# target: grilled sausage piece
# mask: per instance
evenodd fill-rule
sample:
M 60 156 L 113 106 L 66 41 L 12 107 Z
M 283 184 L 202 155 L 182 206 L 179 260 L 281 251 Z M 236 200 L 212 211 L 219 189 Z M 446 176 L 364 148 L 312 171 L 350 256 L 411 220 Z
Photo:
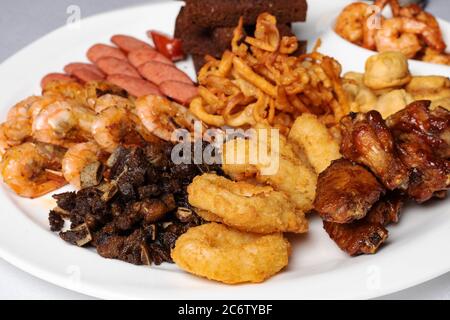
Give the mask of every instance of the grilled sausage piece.
M 188 84 L 192 85 L 193 83 L 189 76 L 174 66 L 159 62 L 151 61 L 139 66 L 138 70 L 143 77 L 159 86 L 161 84 L 166 81 L 179 81 Z
M 137 78 L 141 78 L 139 74 L 135 68 L 126 61 L 121 60 L 113 57 L 105 57 L 97 60 L 96 64 L 105 74 L 110 75 L 118 74 L 125 75 Z
M 88 50 L 87 55 L 88 59 L 94 63 L 95 63 L 100 59 L 106 57 L 113 57 L 117 59 L 123 60 L 127 60 L 127 58 L 124 52 L 123 52 L 119 49 L 115 47 L 103 44 L 95 44 Z
M 105 76 L 104 74 L 99 68 L 92 64 L 88 63 L 84 63 L 74 62 L 76 63 L 71 63 L 65 66 L 64 69 L 64 70 L 67 74 L 71 75 L 73 74 L 75 70 L 83 69 L 84 70 L 88 70 L 91 72 L 96 73 L 99 77 L 103 77 Z
M 41 81 L 41 88 L 45 88 L 50 82 L 55 81 L 76 81 L 75 79 L 70 76 L 66 74 L 58 73 L 50 73 L 43 77 Z
M 128 76 L 126 75 L 117 74 L 108 76 L 107 80 L 112 83 L 126 90 L 130 94 L 134 96 L 139 97 L 149 95 L 155 95 L 162 96 L 162 94 L 158 87 L 152 83 L 146 80 Z
M 182 104 L 185 105 L 189 104 L 192 100 L 192 99 L 198 95 L 198 90 L 196 86 L 182 82 L 178 81 L 166 81 L 161 83 L 159 87 L 162 93 L 165 95 Z
M 115 44 L 119 48 L 127 53 L 137 50 L 142 49 L 147 49 L 154 50 L 154 48 L 149 44 L 143 41 L 133 37 L 125 35 L 115 35 L 111 38 L 111 42 Z
M 135 67 L 137 68 L 144 64 L 148 62 L 153 61 L 164 63 L 171 65 L 173 65 L 173 62 L 169 59 L 154 49 L 153 49 L 144 48 L 133 51 L 131 51 L 128 55 L 128 59 L 131 64 Z
M 72 74 L 73 76 L 79 80 L 84 83 L 92 81 L 101 81 L 105 79 L 105 76 L 96 72 L 94 72 L 88 69 L 75 69 Z

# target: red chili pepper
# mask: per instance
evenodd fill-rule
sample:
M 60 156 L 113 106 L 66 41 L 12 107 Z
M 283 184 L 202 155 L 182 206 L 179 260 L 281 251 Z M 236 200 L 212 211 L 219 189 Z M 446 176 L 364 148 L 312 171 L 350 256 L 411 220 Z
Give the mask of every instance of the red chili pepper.
M 151 30 L 147 33 L 149 37 L 151 37 L 154 43 L 157 50 L 162 54 L 173 61 L 178 61 L 184 59 L 185 55 L 182 48 L 182 43 L 180 39 L 172 38 L 167 36 L 160 32 Z

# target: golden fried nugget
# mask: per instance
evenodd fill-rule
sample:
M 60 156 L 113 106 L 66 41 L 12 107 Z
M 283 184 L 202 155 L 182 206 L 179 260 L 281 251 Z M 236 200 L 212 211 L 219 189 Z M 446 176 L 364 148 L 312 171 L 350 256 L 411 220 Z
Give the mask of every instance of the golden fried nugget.
M 450 98 L 450 80 L 448 77 L 440 76 L 414 76 L 411 81 L 406 87 L 406 91 L 411 94 L 414 98 L 414 100 L 437 100 L 445 98 Z
M 264 170 L 269 166 L 265 163 L 251 162 L 248 155 L 250 146 L 250 140 L 237 139 L 239 143 L 233 141 L 229 141 L 224 145 L 223 152 L 223 163 L 222 167 L 225 173 L 236 179 L 255 178 L 258 182 L 267 184 L 271 186 L 277 191 L 281 191 L 287 194 L 292 202 L 295 204 L 296 208 L 305 212 L 311 209 L 315 196 L 315 192 L 317 180 L 317 174 L 306 158 L 299 153 L 295 146 L 287 142 L 286 138 L 280 135 L 277 150 L 270 149 L 272 143 L 269 143 L 269 149 L 270 157 L 278 162 L 278 170 L 269 174 L 264 174 Z M 246 154 L 240 164 L 234 164 L 226 161 L 227 154 L 231 148 L 234 149 L 235 154 Z
M 400 87 L 406 84 L 411 80 L 411 76 L 409 70 L 407 58 L 401 52 L 384 52 L 372 56 L 367 59 L 365 65 L 364 84 L 371 89 L 378 90 L 383 89 Z
M 296 119 L 289 134 L 288 141 L 292 143 L 297 144 L 303 149 L 306 154 L 309 161 L 317 173 L 319 173 L 326 169 L 331 163 L 334 160 L 341 158 L 342 156 L 339 150 L 340 148 L 339 144 L 328 131 L 325 125 L 321 123 L 316 115 L 304 113 Z
M 287 265 L 290 252 L 290 244 L 281 233 L 266 235 L 261 235 L 241 232 L 216 223 L 210 223 L 196 227 L 190 228 L 186 233 L 179 237 L 171 254 L 173 261 L 181 268 L 193 274 L 213 280 L 229 284 L 233 284 L 249 282 L 256 283 L 261 282 L 274 275 Z
M 303 233 L 308 231 L 308 222 L 303 212 L 296 210 L 295 206 L 284 193 L 275 191 L 269 186 L 259 186 L 244 182 L 234 182 L 223 177 L 212 174 L 204 174 L 195 178 L 188 188 L 188 200 L 191 205 L 202 210 L 206 210 L 211 212 L 227 225 L 243 231 L 267 234 L 277 232 L 286 232 Z
M 379 97 L 375 105 L 372 109 L 378 111 L 382 115 L 383 119 L 387 119 L 391 115 L 405 108 L 409 104 L 414 101 L 413 97 L 403 89 L 397 89 L 384 94 Z

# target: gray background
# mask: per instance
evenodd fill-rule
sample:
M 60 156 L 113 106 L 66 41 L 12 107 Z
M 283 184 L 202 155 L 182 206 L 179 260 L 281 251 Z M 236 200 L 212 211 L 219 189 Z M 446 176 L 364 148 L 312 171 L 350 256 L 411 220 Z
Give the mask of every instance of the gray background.
M 125 7 L 153 2 L 150 0 L 31 0 L 0 0 L 0 63 L 31 42 L 36 40 L 51 31 L 65 24 L 67 19 L 67 7 L 71 5 L 78 5 L 81 9 L 82 17 L 86 17 L 94 14 Z M 21 271 L 0 258 L 0 299 L 85 299 L 89 297 L 69 291 L 47 283 Z M 450 273 L 410 289 L 385 297 L 389 299 L 450 299 Z M 450 4 L 448 0 L 429 0 L 428 10 L 440 17 L 450 21 Z

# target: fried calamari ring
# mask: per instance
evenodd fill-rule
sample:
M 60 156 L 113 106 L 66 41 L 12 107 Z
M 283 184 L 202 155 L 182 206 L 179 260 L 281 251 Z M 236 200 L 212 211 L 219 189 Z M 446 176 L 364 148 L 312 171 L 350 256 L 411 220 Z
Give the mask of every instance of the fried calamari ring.
M 233 227 L 239 230 L 250 232 L 267 234 L 277 232 L 287 232 L 302 233 L 308 231 L 308 223 L 303 212 L 297 211 L 294 205 L 284 193 L 274 191 L 272 187 L 255 185 L 245 182 L 234 182 L 225 178 L 212 174 L 204 174 L 201 176 L 197 176 L 188 187 L 189 201 L 191 205 L 200 209 L 210 211 L 220 218 L 225 224 Z
M 188 229 L 186 233 L 179 237 L 171 254 L 173 261 L 181 268 L 193 274 L 213 280 L 229 284 L 246 283 L 244 282 L 258 283 L 263 281 L 277 273 L 288 264 L 290 249 L 290 243 L 279 233 L 268 235 L 259 235 L 237 231 L 217 223 L 211 223 Z

